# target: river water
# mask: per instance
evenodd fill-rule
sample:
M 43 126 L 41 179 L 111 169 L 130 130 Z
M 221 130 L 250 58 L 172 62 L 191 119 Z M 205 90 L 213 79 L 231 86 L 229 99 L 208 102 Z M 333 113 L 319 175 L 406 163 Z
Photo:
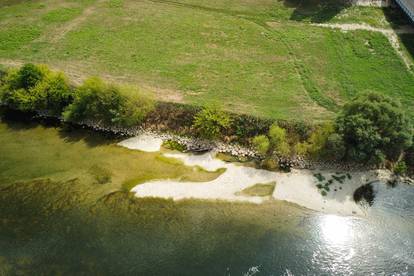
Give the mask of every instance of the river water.
M 189 200 L 175 202 L 171 200 L 138 198 L 127 192 L 114 189 L 92 200 L 92 189 L 77 184 L 76 180 L 57 181 L 37 178 L 33 180 L 13 183 L 0 183 L 0 275 L 414 275 L 414 187 L 404 184 L 399 184 L 393 188 L 377 183 L 373 185 L 376 190 L 386 189 L 379 193 L 366 216 L 340 216 L 312 211 L 291 203 L 275 200 L 259 204 L 234 202 Z M 24 133 L 40 135 L 45 131 L 51 137 L 51 129 L 24 129 L 8 127 L 1 130 L 0 139 L 9 139 L 10 132 L 15 131 L 16 139 L 21 139 Z M 13 161 L 25 171 L 38 164 L 20 163 L 9 156 L 2 155 L 0 179 L 7 179 L 8 165 Z M 34 141 L 23 142 L 22 146 L 5 148 L 3 140 L 0 153 L 9 152 L 10 148 L 17 151 L 29 150 Z M 71 147 L 78 142 L 61 135 L 52 138 Z M 45 139 L 44 143 L 56 145 L 58 141 Z M 99 145 L 101 151 L 112 144 Z M 63 158 L 58 154 L 55 158 Z M 102 186 L 92 186 L 97 189 Z

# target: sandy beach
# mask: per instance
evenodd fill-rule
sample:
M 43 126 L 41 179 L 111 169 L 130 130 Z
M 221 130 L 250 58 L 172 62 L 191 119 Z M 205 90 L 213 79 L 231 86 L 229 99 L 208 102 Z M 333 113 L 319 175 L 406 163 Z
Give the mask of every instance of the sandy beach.
M 365 207 L 354 202 L 353 194 L 356 189 L 369 182 L 376 181 L 383 181 L 389 177 L 388 173 L 378 170 L 355 172 L 344 172 L 301 170 L 293 170 L 289 173 L 275 172 L 245 166 L 238 164 L 225 162 L 216 158 L 214 151 L 202 154 L 180 153 L 163 153 L 166 157 L 178 159 L 188 166 L 198 166 L 209 171 L 213 171 L 225 168 L 224 173 L 214 180 L 209 182 L 182 182 L 172 179 L 168 179 L 143 183 L 136 186 L 131 190 L 138 197 L 152 197 L 171 198 L 175 200 L 190 199 L 241 201 L 259 204 L 269 200 L 285 200 L 316 211 L 344 215 L 365 215 Z M 148 135 L 142 135 L 122 141 L 119 145 L 132 149 L 144 151 L 155 152 L 161 149 L 162 140 Z M 269 183 L 276 182 L 276 187 L 270 196 L 252 196 L 242 195 L 241 191 L 260 183 Z M 329 190 L 326 195 L 322 195 L 322 190 L 316 185 L 329 182 Z

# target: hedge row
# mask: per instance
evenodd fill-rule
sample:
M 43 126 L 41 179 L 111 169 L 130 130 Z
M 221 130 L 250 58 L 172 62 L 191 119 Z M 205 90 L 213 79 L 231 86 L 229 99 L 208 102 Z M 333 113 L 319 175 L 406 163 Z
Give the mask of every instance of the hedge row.
M 90 78 L 78 87 L 71 86 L 62 72 L 53 72 L 43 65 L 26 64 L 17 70 L 11 70 L 6 73 L 0 71 L 0 103 L 10 108 L 22 111 L 41 112 L 72 122 L 91 122 L 103 126 L 129 127 L 141 124 L 163 131 L 172 131 L 182 135 L 201 136 L 208 139 L 215 139 L 252 145 L 262 154 L 268 163 L 273 163 L 281 157 L 289 158 L 295 155 L 299 155 L 314 159 L 354 162 L 379 165 L 383 165 L 388 162 L 398 171 L 405 171 L 413 167 L 414 148 L 413 143 L 413 126 L 397 100 L 373 93 L 361 96 L 346 104 L 336 120 L 319 126 L 293 121 L 277 121 L 225 112 L 215 106 L 205 107 L 159 102 L 155 103 L 150 95 L 129 87 L 108 84 L 97 78 Z
M 126 87 L 108 84 L 97 78 L 88 78 L 80 87 L 74 87 L 70 85 L 65 75 L 60 72 L 53 72 L 43 65 L 26 64 L 17 70 L 10 70 L 2 78 L 0 89 L 0 100 L 1 104 L 13 109 L 26 112 L 42 112 L 48 115 L 62 117 L 65 121 L 78 122 L 90 121 L 102 125 L 128 127 L 141 123 L 145 117 L 154 107 L 154 103 L 149 95 L 130 87 Z

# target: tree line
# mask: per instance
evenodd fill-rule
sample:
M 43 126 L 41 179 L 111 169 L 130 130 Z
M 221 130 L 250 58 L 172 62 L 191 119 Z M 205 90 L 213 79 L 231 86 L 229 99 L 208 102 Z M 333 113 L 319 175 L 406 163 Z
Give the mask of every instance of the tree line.
M 311 127 L 305 124 L 297 124 L 293 132 L 278 122 L 274 122 L 263 132 L 253 137 L 248 136 L 248 141 L 262 157 L 262 164 L 270 169 L 281 167 L 278 163 L 281 158 L 290 158 L 294 156 L 303 156 L 310 159 L 353 162 L 379 166 L 387 165 L 401 175 L 414 166 L 414 132 L 412 123 L 398 100 L 375 93 L 367 93 L 359 96 L 343 106 L 335 120 Z M 25 64 L 21 68 L 10 70 L 0 78 L 0 103 L 10 108 L 26 112 L 42 112 L 50 116 L 60 117 L 66 121 L 81 123 L 90 122 L 105 126 L 130 127 L 140 124 L 154 109 L 156 103 L 150 94 L 129 86 L 123 86 L 107 83 L 96 77 L 86 79 L 79 87 L 71 86 L 63 72 L 55 72 L 43 65 Z M 256 132 L 257 126 L 242 121 L 241 117 L 225 112 L 217 106 L 209 106 L 201 109 L 192 117 L 192 134 L 212 140 L 219 139 L 226 140 L 227 136 L 246 136 Z

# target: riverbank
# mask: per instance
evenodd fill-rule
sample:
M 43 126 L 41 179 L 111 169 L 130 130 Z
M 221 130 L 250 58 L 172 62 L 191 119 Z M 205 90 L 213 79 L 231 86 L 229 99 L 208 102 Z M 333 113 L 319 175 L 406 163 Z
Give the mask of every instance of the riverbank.
M 357 204 L 354 200 L 354 192 L 360 187 L 368 183 L 377 182 L 385 185 L 392 178 L 392 174 L 386 170 L 341 171 L 314 169 L 293 169 L 290 173 L 274 172 L 243 165 L 243 163 L 234 163 L 222 161 L 216 157 L 217 152 L 212 151 L 203 154 L 168 152 L 162 154 L 169 158 L 174 158 L 181 161 L 184 165 L 200 167 L 207 171 L 216 171 L 224 168 L 225 172 L 212 181 L 204 182 L 185 182 L 172 179 L 157 180 L 137 184 L 131 191 L 138 197 L 157 197 L 177 200 L 190 199 L 237 201 L 260 204 L 270 200 L 282 200 L 294 203 L 312 210 L 328 213 L 344 215 L 357 215 L 362 216 L 366 214 L 368 204 Z M 146 134 L 122 141 L 118 145 L 136 150 L 153 152 L 161 150 L 163 141 L 158 137 Z M 264 195 L 247 195 L 244 191 L 267 183 L 276 183 L 274 190 Z

